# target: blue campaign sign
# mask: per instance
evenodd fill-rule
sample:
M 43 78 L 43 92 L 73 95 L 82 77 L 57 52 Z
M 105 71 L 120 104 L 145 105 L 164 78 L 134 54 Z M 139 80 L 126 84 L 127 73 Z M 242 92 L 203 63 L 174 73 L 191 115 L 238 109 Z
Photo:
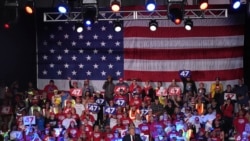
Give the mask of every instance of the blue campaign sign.
M 94 113 L 99 112 L 100 108 L 99 105 L 95 104 L 88 104 L 88 107 L 89 111 L 94 112 Z
M 99 99 L 96 99 L 96 103 L 99 105 L 104 105 L 105 104 L 105 100 L 101 98 L 97 98 Z
M 186 78 L 191 76 L 191 71 L 189 70 L 180 70 L 179 72 L 179 76 L 183 78 Z
M 145 109 L 141 109 L 141 112 L 143 116 L 147 115 L 149 111 L 150 110 L 143 108 Z
M 123 99 L 118 99 L 114 102 L 119 106 L 125 106 L 126 104 L 125 100 Z
M 105 109 L 105 114 L 116 114 L 116 107 L 106 106 Z

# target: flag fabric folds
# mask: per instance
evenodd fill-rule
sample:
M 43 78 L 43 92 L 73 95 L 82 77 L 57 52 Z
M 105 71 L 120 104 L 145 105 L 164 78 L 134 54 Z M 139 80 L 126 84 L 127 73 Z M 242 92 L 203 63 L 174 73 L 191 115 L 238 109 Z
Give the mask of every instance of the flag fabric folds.
M 162 81 L 167 85 L 174 79 L 180 80 L 179 74 L 179 70 L 190 70 L 192 73 L 192 78 L 197 82 L 202 82 L 207 83 L 207 87 L 214 81 L 216 77 L 220 77 L 223 83 L 234 85 L 237 79 L 243 77 L 243 57 L 244 35 L 244 15 L 239 14 L 237 15 L 231 15 L 227 18 L 219 19 L 193 19 L 194 25 L 192 31 L 186 31 L 182 24 L 177 26 L 169 20 L 158 20 L 159 26 L 156 32 L 149 31 L 147 20 L 142 20 L 124 21 L 124 27 L 122 31 L 118 33 L 114 31 L 112 21 L 99 21 L 91 27 L 85 28 L 82 33 L 76 33 L 74 23 L 70 22 L 66 23 L 62 22 L 49 23 L 41 22 L 38 28 L 38 53 L 37 57 L 38 61 L 38 74 L 37 76 L 38 88 L 42 89 L 47 84 L 50 79 L 54 79 L 57 86 L 63 90 L 69 90 L 68 85 L 67 76 L 78 81 L 81 86 L 83 79 L 89 79 L 98 90 L 102 90 L 102 85 L 109 74 L 116 80 L 122 77 L 126 80 L 130 80 L 135 78 L 144 81 L 149 80 L 153 82 Z

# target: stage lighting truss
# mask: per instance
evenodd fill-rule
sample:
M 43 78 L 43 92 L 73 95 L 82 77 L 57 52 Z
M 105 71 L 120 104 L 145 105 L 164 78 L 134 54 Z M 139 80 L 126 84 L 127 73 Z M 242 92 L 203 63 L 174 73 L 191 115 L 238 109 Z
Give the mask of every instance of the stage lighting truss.
M 120 11 L 119 13 L 115 13 L 112 11 L 103 11 L 99 10 L 96 16 L 98 21 L 114 21 L 118 19 L 123 20 L 149 20 L 153 19 L 158 20 L 169 20 L 168 14 L 168 10 L 157 10 L 150 12 L 146 10 L 144 11 Z M 195 19 L 211 19 L 220 18 L 227 18 L 228 16 L 228 9 L 208 9 L 204 10 L 196 9 L 184 9 L 183 14 L 183 19 L 188 19 L 186 18 Z M 76 21 L 83 20 L 82 17 L 83 17 L 82 12 L 71 12 L 68 14 L 62 14 L 58 12 L 44 12 L 43 17 L 43 21 L 46 22 L 59 22 Z

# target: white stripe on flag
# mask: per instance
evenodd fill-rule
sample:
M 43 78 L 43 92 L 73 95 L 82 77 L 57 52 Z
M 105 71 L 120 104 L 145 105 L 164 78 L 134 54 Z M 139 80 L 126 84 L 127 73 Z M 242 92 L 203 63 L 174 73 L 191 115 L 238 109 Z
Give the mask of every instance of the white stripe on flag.
M 221 48 L 226 47 L 224 48 L 235 47 L 244 46 L 244 35 L 238 35 L 240 36 L 235 36 L 215 37 L 199 37 L 179 38 L 152 38 L 132 37 L 128 37 L 124 38 L 124 48 L 140 48 L 144 49 L 148 48 L 153 49 L 181 49 L 200 48 L 216 48 L 220 47 Z
M 140 70 L 151 71 L 173 71 L 185 69 L 190 70 L 197 71 L 206 70 L 204 71 L 213 70 L 225 70 L 241 68 L 243 67 L 242 57 L 237 57 L 239 58 L 234 58 L 214 59 L 199 59 L 179 60 L 149 60 L 129 59 L 125 59 L 124 62 L 124 69 L 127 70 L 142 71 Z

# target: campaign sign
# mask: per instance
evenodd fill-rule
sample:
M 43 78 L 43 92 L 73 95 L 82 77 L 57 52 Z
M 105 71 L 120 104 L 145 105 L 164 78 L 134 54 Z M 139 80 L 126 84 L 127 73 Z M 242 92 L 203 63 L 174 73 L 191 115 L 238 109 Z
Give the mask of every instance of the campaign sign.
M 96 113 L 99 112 L 100 108 L 99 105 L 95 104 L 88 104 L 88 107 L 89 111 Z
M 123 106 L 122 107 L 126 105 L 126 103 L 124 99 L 118 99 L 114 102 L 119 106 Z
M 229 98 L 232 100 L 236 100 L 236 94 L 234 93 L 224 93 L 224 100 L 227 100 Z
M 181 88 L 179 87 L 170 87 L 169 90 L 169 95 L 180 95 L 181 93 Z
M 13 140 L 22 140 L 23 138 L 23 136 L 22 131 L 11 131 L 10 134 L 10 139 Z
M 163 87 L 159 87 L 161 88 L 156 91 L 156 96 L 167 96 L 167 92 L 165 88 Z
M 143 116 L 147 115 L 149 111 L 148 109 L 141 109 L 141 112 Z
M 179 72 L 179 76 L 183 78 L 186 78 L 191 76 L 191 71 L 189 70 L 180 70 Z
M 123 85 L 119 86 L 115 86 L 115 90 L 114 88 L 115 93 L 120 93 L 120 90 L 123 90 L 123 92 L 126 92 L 126 86 L 121 86 Z
M 116 114 L 116 108 L 115 107 L 107 106 L 105 108 L 105 114 Z
M 72 97 L 73 96 L 77 97 L 82 96 L 82 89 L 76 88 L 72 89 L 70 89 L 70 93 Z
M 35 116 L 24 116 L 23 119 L 23 124 L 26 125 L 32 125 L 37 123 L 35 122 L 36 120 Z
M 53 128 L 53 129 L 55 132 L 55 136 L 58 137 L 60 136 L 63 130 L 63 128 Z
M 97 98 L 95 102 L 99 105 L 104 105 L 105 104 L 105 100 L 101 98 L 98 98 L 98 100 Z

